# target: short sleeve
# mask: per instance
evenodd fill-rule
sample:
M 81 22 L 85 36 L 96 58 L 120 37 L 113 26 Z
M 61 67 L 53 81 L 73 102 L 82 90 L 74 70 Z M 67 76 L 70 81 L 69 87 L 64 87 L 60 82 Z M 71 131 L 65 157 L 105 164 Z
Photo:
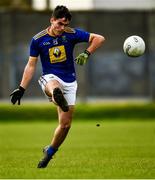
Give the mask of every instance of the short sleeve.
M 87 32 L 80 29 L 75 29 L 75 41 L 76 43 L 85 42 L 89 42 L 90 33 Z
M 30 56 L 34 57 L 38 57 L 39 55 L 39 48 L 38 48 L 36 40 L 32 39 L 30 45 Z

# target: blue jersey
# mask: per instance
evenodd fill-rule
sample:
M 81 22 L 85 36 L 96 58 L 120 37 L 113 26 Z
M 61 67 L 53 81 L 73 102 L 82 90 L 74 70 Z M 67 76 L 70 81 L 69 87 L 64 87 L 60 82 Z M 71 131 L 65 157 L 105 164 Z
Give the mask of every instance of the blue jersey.
M 49 74 L 53 74 L 57 76 L 61 79 L 66 82 L 72 82 L 76 80 L 76 76 L 74 64 L 73 51 L 75 44 L 82 42 L 88 42 L 90 34 L 89 33 L 79 29 L 76 29 L 66 28 L 64 32 L 59 36 L 52 36 L 48 34 L 48 30 L 47 29 L 42 31 L 33 37 L 31 42 L 30 49 L 30 56 L 34 57 L 38 57 L 40 55 L 41 62 L 43 71 L 43 75 Z

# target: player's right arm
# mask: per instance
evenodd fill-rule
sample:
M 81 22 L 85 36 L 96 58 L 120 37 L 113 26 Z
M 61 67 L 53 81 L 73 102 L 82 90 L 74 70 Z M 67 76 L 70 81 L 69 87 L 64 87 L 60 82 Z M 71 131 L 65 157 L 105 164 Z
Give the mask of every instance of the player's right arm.
M 35 36 L 33 37 L 35 38 L 32 38 L 30 46 L 30 54 L 28 62 L 26 66 L 25 67 L 22 79 L 19 87 L 13 91 L 10 95 L 11 96 L 11 100 L 12 104 L 15 104 L 17 101 L 19 106 L 20 105 L 20 101 L 22 97 L 24 94 L 25 90 L 27 87 L 29 83 L 32 78 L 35 71 L 38 58 L 39 54 L 38 41 L 37 42 L 38 36 L 39 35 Z M 40 38 L 40 33 L 39 36 Z
M 12 104 L 15 104 L 17 101 L 19 106 L 20 105 L 20 101 L 22 97 L 24 94 L 25 90 L 27 87 L 33 76 L 35 71 L 38 58 L 36 57 L 34 57 L 30 56 L 27 64 L 25 67 L 23 75 L 19 88 L 15 89 L 10 95 L 11 96 L 11 100 Z
M 22 79 L 20 85 L 22 87 L 25 89 L 26 89 L 33 76 L 35 71 L 38 58 L 36 57 L 34 57 L 30 56 L 27 64 L 25 67 Z

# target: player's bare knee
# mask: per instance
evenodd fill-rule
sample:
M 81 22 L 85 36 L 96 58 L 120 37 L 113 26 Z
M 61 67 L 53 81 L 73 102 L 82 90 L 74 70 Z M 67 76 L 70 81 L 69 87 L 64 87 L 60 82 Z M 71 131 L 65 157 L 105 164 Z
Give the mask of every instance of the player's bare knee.
M 65 123 L 61 123 L 60 125 L 60 128 L 67 131 L 71 128 L 71 123 L 69 122 Z
M 73 114 L 74 113 L 67 112 L 69 113 L 64 113 L 64 112 L 60 114 L 59 115 L 59 121 L 62 122 L 67 122 L 72 120 Z

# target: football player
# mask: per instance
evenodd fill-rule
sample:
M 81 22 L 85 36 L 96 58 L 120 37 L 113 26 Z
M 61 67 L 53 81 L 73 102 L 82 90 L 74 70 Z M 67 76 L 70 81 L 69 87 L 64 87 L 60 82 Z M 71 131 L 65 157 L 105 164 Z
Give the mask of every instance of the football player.
M 21 81 L 20 86 L 11 93 L 11 101 L 14 105 L 17 102 L 20 106 L 20 101 L 35 71 L 39 55 L 41 61 L 43 74 L 39 79 L 39 83 L 43 91 L 48 98 L 52 102 L 57 105 L 58 119 L 59 122 L 52 139 L 50 145 L 49 145 L 43 149 L 43 158 L 39 161 L 38 168 L 45 168 L 63 142 L 66 137 L 71 126 L 72 118 L 76 99 L 77 83 L 76 78 L 76 74 L 74 64 L 84 65 L 88 60 L 89 56 L 98 48 L 102 45 L 105 39 L 102 35 L 87 32 L 83 30 L 75 28 L 70 28 L 69 25 L 72 17 L 70 11 L 64 6 L 57 6 L 54 10 L 50 20 L 51 25 L 42 31 L 35 35 L 32 39 L 30 46 L 30 54 L 28 62 L 24 70 L 23 76 Z M 74 59 L 73 55 L 73 51 L 76 44 L 83 42 L 88 42 L 88 48 L 86 49 Z

